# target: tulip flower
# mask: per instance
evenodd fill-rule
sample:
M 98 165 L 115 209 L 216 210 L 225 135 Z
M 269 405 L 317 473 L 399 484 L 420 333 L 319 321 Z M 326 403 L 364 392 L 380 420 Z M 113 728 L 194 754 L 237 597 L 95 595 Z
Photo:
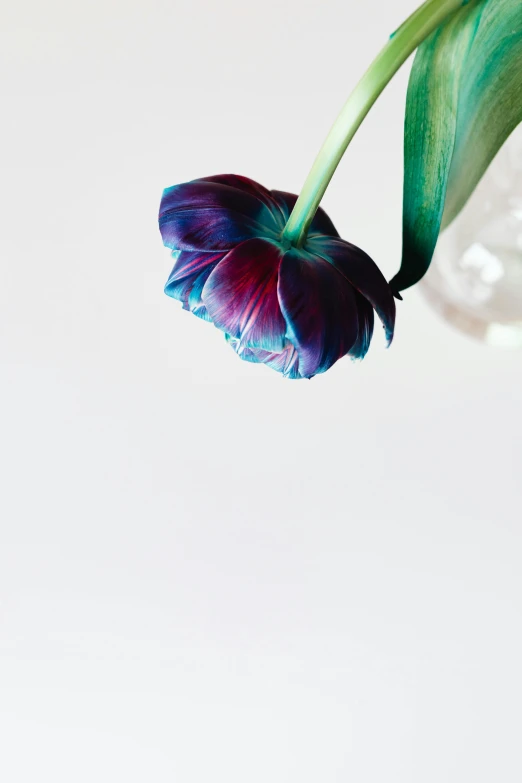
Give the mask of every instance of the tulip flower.
M 373 261 L 360 249 L 341 239 L 325 212 L 319 208 L 315 214 L 303 245 L 295 246 L 283 237 L 283 230 L 298 196 L 268 189 L 246 178 L 229 174 L 197 180 L 167 189 L 161 203 L 159 223 L 164 243 L 173 250 L 176 262 L 165 288 L 166 293 L 182 302 L 185 309 L 212 322 L 222 331 L 241 358 L 270 366 L 289 378 L 309 377 L 325 371 L 341 356 L 362 358 L 368 349 L 373 330 L 375 308 L 384 325 L 387 341 L 392 339 L 396 307 L 390 287 Z
M 427 0 L 391 37 L 350 96 L 319 153 L 299 196 L 276 190 L 270 190 L 248 178 L 235 175 L 209 176 L 165 189 L 161 200 L 159 222 L 164 244 L 172 251 L 175 264 L 164 291 L 181 302 L 185 309 L 215 325 L 243 360 L 268 366 L 290 378 L 308 378 L 328 370 L 340 357 L 364 358 L 372 338 L 375 310 L 383 325 L 388 346 L 393 338 L 395 318 L 395 295 L 421 278 L 428 266 L 441 223 L 446 189 L 455 214 L 471 191 L 485 167 L 521 114 L 519 82 L 512 78 L 522 54 L 520 0 Z M 362 250 L 341 238 L 319 203 L 349 143 L 371 107 L 400 66 L 425 40 L 410 83 L 407 122 L 404 253 L 401 269 L 390 287 L 372 259 Z M 475 159 L 466 149 L 467 129 L 480 126 L 487 137 Z M 491 123 L 487 108 L 498 107 L 499 120 Z M 477 69 L 487 60 L 487 79 Z M 462 76 L 469 64 L 471 76 L 468 80 Z M 493 25 L 500 12 L 502 24 Z M 471 111 L 469 95 L 475 96 Z M 509 96 L 509 111 L 504 105 Z

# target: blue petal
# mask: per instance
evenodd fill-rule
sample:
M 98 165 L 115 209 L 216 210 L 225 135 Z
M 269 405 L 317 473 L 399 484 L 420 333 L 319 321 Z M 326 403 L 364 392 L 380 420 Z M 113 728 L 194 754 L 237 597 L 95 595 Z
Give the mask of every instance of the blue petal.
M 233 348 L 241 359 L 253 363 L 263 364 L 291 379 L 298 379 L 302 378 L 299 372 L 299 360 L 297 351 L 288 340 L 283 351 L 278 353 L 270 352 L 257 348 L 252 348 L 242 345 L 240 341 L 234 338 L 229 335 L 225 335 L 227 341 Z

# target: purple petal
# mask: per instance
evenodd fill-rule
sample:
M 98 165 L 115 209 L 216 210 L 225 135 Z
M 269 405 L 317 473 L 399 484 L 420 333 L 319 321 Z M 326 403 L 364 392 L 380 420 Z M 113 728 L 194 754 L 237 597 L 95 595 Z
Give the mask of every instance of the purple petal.
M 160 206 L 159 223 L 164 244 L 171 249 L 211 251 L 229 250 L 239 243 L 256 236 L 269 236 L 277 237 L 281 229 L 272 209 L 267 206 L 263 199 L 262 186 L 258 186 L 259 192 L 253 187 L 252 181 L 247 180 L 248 185 L 242 182 L 242 188 L 209 178 L 196 180 L 168 188 L 164 191 Z M 235 177 L 234 182 L 243 178 Z M 215 177 L 219 181 L 224 177 Z M 229 180 L 232 175 L 225 175 Z
M 318 253 L 331 262 L 348 281 L 370 302 L 384 325 L 387 343 L 391 343 L 393 336 L 396 310 L 395 301 L 390 286 L 375 263 L 364 251 L 342 239 L 332 239 L 324 238 L 320 240 L 311 238 L 309 243 L 314 253 Z
M 313 234 L 318 233 L 329 236 L 336 237 L 340 237 L 327 213 L 319 206 L 310 227 L 309 233 Z M 271 191 L 280 206 L 284 223 L 286 223 L 290 215 L 297 200 L 297 195 L 277 190 Z
M 170 274 L 167 286 L 171 284 L 188 279 L 192 279 L 206 269 L 211 268 L 225 256 L 226 252 L 215 253 L 196 251 L 181 251 L 177 257 L 175 264 Z
M 356 341 L 348 353 L 353 359 L 363 359 L 368 351 L 373 334 L 374 322 L 374 311 L 372 305 L 358 291 L 354 289 L 354 294 L 356 302 L 358 315 L 358 336 Z
M 278 352 L 284 349 L 286 325 L 279 306 L 277 291 L 278 268 L 282 257 L 282 250 L 277 244 L 261 239 L 253 239 L 243 243 L 226 255 L 210 275 L 203 290 L 202 299 L 214 324 L 225 332 L 251 347 L 263 348 L 268 351 Z
M 277 200 L 273 192 L 269 190 L 259 183 L 247 177 L 233 174 L 224 174 L 202 178 L 206 181 L 230 186 L 247 193 L 257 198 L 270 209 L 276 219 L 280 219 L 280 208 Z
M 281 308 L 288 325 L 288 336 L 298 350 L 300 375 L 309 377 L 327 370 L 340 358 L 350 351 L 358 337 L 359 318 L 355 296 L 352 287 L 333 265 L 322 258 L 303 251 L 291 249 L 285 255 L 280 267 L 278 291 Z
M 206 310 L 201 300 L 201 292 L 208 277 L 215 267 L 227 253 L 211 253 L 183 251 L 177 251 L 177 256 L 175 264 L 165 286 L 165 293 L 173 298 L 183 302 L 183 308 L 191 311 L 199 317 L 209 320 Z

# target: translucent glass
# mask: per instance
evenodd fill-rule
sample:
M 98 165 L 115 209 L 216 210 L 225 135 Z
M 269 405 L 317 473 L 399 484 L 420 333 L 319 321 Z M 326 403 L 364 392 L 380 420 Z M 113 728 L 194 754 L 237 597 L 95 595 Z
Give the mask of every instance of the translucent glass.
M 430 303 L 445 319 L 464 332 L 489 344 L 522 347 L 522 124 L 512 134 L 494 160 L 462 212 L 440 237 L 431 267 L 419 286 Z

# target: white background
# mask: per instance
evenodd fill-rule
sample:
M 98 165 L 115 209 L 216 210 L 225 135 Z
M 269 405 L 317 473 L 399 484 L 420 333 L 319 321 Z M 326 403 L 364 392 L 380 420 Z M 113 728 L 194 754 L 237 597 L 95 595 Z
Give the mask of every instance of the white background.
M 286 0 L 120 0 L 3 2 L 1 30 L 0 261 L 1 384 L 0 601 L 0 778 L 7 783 L 142 783 L 319 783 L 412 783 L 521 781 L 522 679 L 521 355 L 485 348 L 440 322 L 415 289 L 399 305 L 395 344 L 385 352 L 380 328 L 364 363 L 344 361 L 311 382 L 292 382 L 238 359 L 213 327 L 183 312 L 162 290 L 170 265 L 157 230 L 156 215 L 163 186 L 222 171 L 246 174 L 270 187 L 298 191 L 323 138 L 351 88 L 387 37 L 416 5 L 413 1 Z M 353 142 L 323 202 L 341 233 L 371 254 L 389 278 L 398 269 L 400 249 L 402 126 L 408 65 L 391 85 Z

